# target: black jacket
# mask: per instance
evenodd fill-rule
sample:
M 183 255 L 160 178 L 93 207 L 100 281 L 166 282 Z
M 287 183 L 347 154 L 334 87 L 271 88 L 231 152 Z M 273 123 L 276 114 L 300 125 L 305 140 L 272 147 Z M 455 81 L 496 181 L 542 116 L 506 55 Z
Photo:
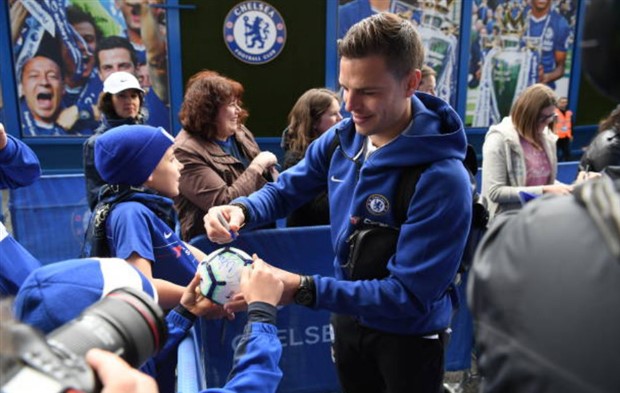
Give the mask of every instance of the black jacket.
M 579 169 L 594 172 L 602 172 L 607 166 L 616 166 L 620 165 L 620 130 L 612 129 L 602 131 L 595 136 L 582 157 L 579 165 Z
M 480 371 L 484 378 L 481 392 L 564 392 L 617 392 L 620 385 L 618 369 L 620 311 L 620 214 L 616 211 L 620 203 L 620 180 L 613 182 L 608 175 L 585 183 L 568 196 L 544 196 L 529 202 L 522 210 L 500 214 L 494 220 L 479 248 L 469 277 L 468 300 L 474 318 Z

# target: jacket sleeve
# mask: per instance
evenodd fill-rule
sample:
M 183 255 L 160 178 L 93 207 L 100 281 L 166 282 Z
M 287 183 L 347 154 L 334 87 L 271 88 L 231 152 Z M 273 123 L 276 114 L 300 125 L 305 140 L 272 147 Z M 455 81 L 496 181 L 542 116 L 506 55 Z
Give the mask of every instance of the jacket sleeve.
M 287 169 L 280 174 L 276 182 L 269 182 L 257 192 L 248 197 L 239 197 L 232 202 L 245 204 L 248 209 L 249 216 L 246 224 L 253 226 L 274 221 L 279 218 L 285 217 L 299 207 L 308 202 L 327 189 L 327 175 L 329 168 L 329 149 L 335 135 L 333 131 L 328 131 L 309 145 L 305 155 L 299 163 Z
M 483 155 L 482 184 L 483 194 L 491 201 L 497 204 L 519 203 L 519 192 L 522 191 L 537 195 L 542 195 L 543 191 L 543 186 L 520 186 L 516 184 L 511 184 L 510 173 L 515 168 L 509 168 L 508 164 L 511 159 L 507 153 L 508 148 L 502 136 L 498 133 L 493 133 L 486 136 L 483 148 Z M 518 176 L 514 172 L 512 176 Z
M 176 352 L 180 343 L 185 337 L 192 326 L 195 318 L 188 318 L 177 311 L 177 309 L 173 309 L 167 314 L 165 319 L 168 331 L 168 337 L 162 349 L 153 357 L 148 360 L 145 364 L 141 366 L 140 370 L 154 377 L 157 377 L 160 366 L 169 363 L 173 358 L 176 362 Z
M 205 210 L 213 206 L 228 204 L 234 199 L 240 196 L 248 195 L 264 186 L 268 182 L 255 166 L 248 166 L 245 171 L 228 185 L 224 178 L 197 153 L 188 151 L 184 149 L 176 149 L 175 154 L 177 158 L 184 166 L 181 172 L 180 190 L 181 194 L 195 205 Z
M 223 388 L 215 388 L 207 389 L 202 393 L 237 393 L 242 392 L 265 393 L 275 393 L 282 377 L 282 372 L 278 365 L 282 351 L 281 343 L 277 335 L 277 329 L 275 325 L 276 307 L 263 303 L 251 303 L 248 309 L 248 322 L 240 341 L 236 348 L 233 364 L 229 380 Z
M 10 135 L 7 135 L 7 145 L 0 152 L 0 189 L 9 188 L 13 189 L 29 185 L 36 181 L 41 175 L 41 170 L 39 161 L 36 155 L 26 144 Z

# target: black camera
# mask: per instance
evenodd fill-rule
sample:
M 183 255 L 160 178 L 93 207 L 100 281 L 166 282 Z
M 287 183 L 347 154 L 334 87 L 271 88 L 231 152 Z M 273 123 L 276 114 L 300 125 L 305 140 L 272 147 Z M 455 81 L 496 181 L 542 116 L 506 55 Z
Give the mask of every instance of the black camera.
M 15 322 L 4 323 L 1 328 L 2 348 L 0 359 L 0 393 L 9 393 L 33 391 L 42 393 L 53 392 L 98 392 L 101 387 L 96 375 L 83 359 L 85 355 L 91 348 L 100 348 L 117 354 L 134 367 L 140 366 L 163 346 L 167 338 L 167 331 L 163 311 L 148 295 L 133 288 L 121 288 L 112 291 L 105 297 L 85 310 L 81 315 L 45 336 L 26 324 Z

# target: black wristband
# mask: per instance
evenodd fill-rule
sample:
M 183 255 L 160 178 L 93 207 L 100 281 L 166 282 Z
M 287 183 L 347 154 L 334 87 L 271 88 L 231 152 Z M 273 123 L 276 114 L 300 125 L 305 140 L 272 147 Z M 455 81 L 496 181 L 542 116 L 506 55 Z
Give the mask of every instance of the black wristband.
M 248 322 L 258 322 L 267 323 L 276 325 L 277 307 L 267 303 L 258 301 L 254 301 L 248 305 Z
M 174 311 L 181 315 L 183 317 L 189 320 L 193 323 L 197 318 L 196 316 L 187 309 L 181 305 L 179 303 L 174 309 Z
M 230 206 L 235 206 L 241 208 L 242 211 L 244 216 L 244 223 L 248 223 L 249 216 L 249 212 L 247 207 L 244 204 L 240 203 L 231 203 Z

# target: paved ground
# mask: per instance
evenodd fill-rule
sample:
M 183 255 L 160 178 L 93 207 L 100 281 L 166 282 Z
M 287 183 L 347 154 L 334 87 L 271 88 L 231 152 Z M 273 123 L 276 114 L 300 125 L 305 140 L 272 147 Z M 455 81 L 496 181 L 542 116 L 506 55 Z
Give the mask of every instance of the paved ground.
M 445 392 L 447 393 L 475 393 L 479 392 L 480 378 L 476 365 L 476 360 L 474 356 L 472 356 L 472 367 L 470 370 L 454 372 L 446 372 L 444 379 L 444 387 L 448 387 L 451 389 Z
M 477 393 L 479 389 L 479 376 L 476 374 L 472 374 L 469 372 L 447 372 L 444 379 L 444 387 L 449 387 L 450 389 L 445 393 Z

